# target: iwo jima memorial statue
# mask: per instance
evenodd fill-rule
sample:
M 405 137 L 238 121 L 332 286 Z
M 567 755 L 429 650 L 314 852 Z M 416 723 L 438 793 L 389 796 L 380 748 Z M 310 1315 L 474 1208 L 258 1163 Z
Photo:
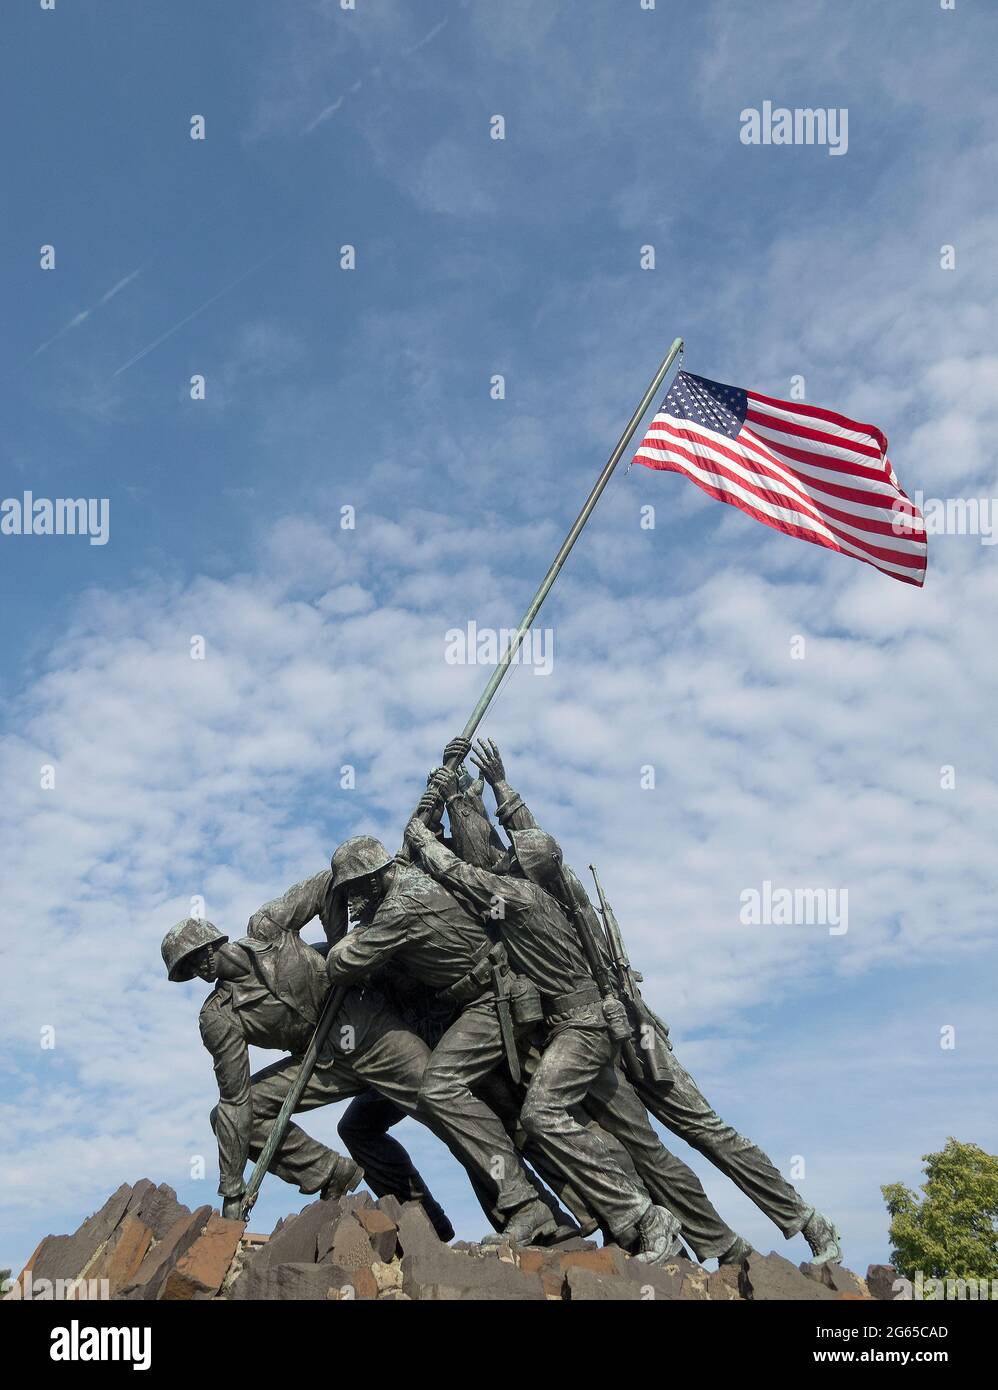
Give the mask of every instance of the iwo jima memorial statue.
M 391 1128 L 409 1115 L 442 1140 L 465 1171 L 491 1229 L 476 1249 L 574 1248 L 597 1233 L 650 1279 L 654 1268 L 688 1256 L 746 1270 L 755 1253 L 713 1207 L 695 1173 L 664 1146 L 650 1117 L 697 1149 L 746 1194 L 788 1238 L 802 1232 L 812 1252 L 812 1279 L 843 1258 L 833 1222 L 803 1199 L 760 1148 L 722 1121 L 674 1054 L 667 1026 L 643 997 L 617 922 L 594 868 L 595 907 L 579 874 L 566 864 L 551 827 L 541 826 L 512 783 L 495 741 L 473 738 L 524 637 L 645 413 L 683 347 L 677 338 L 635 411 L 463 729 L 446 746 L 395 852 L 370 835 L 353 836 L 334 850 L 329 868 L 303 880 L 252 914 L 246 935 L 234 940 L 206 920 L 188 917 L 166 933 L 161 949 L 170 980 L 213 984 L 199 1015 L 200 1035 L 214 1063 L 220 1098 L 210 1117 L 218 1144 L 222 1222 L 241 1230 L 268 1171 L 310 1196 L 348 1209 L 362 1180 L 390 1212 L 414 1210 L 441 1243 L 454 1239 L 453 1227 Z M 833 412 L 726 386 L 679 370 L 634 459 L 646 466 L 683 473 L 706 491 L 776 529 L 871 563 L 892 577 L 920 585 L 927 561 L 923 523 L 893 474 L 883 433 Z M 292 1115 L 349 1098 L 338 1129 L 346 1155 L 312 1139 Z M 284 1055 L 251 1075 L 250 1044 Z M 306 945 L 300 934 L 318 917 L 326 942 Z M 485 784 L 494 796 L 497 826 L 485 806 Z

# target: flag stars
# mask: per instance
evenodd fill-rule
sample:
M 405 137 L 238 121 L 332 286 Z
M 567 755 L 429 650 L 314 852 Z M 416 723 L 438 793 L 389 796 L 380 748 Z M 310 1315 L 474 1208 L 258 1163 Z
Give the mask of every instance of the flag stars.
M 677 421 L 690 421 L 729 439 L 737 439 L 744 422 L 747 405 L 747 394 L 730 387 L 680 372 L 670 388 L 661 409 Z

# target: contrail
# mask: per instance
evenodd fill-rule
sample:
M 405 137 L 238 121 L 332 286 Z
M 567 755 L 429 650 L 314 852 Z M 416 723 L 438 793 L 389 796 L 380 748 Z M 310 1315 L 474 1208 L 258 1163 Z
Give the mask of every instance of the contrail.
M 101 307 L 109 301 L 139 275 L 143 267 L 141 266 L 120 280 L 110 289 L 91 307 L 79 312 L 50 338 L 37 347 L 28 360 L 32 360 L 43 353 L 49 347 L 68 333 L 86 321 L 96 309 Z
M 442 29 L 446 27 L 448 20 L 444 18 L 423 36 L 423 38 L 407 49 L 402 49 L 404 56 L 408 56 L 420 49 L 432 40 Z
M 95 307 L 100 307 L 109 301 L 141 273 L 142 266 L 123 278 L 102 296 Z
M 363 85 L 364 78 L 354 82 L 347 92 L 341 95 L 332 103 L 328 105 L 305 127 L 303 134 L 309 134 L 341 108 L 347 97 L 360 89 Z M 414 44 L 401 50 L 402 56 L 410 56 L 430 42 L 442 30 L 446 27 L 448 22 L 446 18 L 435 25 Z M 368 69 L 366 76 L 370 79 L 379 76 L 382 70 L 380 65 Z
M 112 379 L 123 373 L 151 352 L 221 297 L 237 286 L 258 270 L 275 255 L 277 251 L 273 251 L 234 280 L 225 286 L 162 334 L 112 373 Z
M 311 133 L 315 129 L 323 122 L 334 114 L 343 104 L 345 97 L 341 95 L 336 101 L 323 109 L 319 114 L 305 129 L 305 134 Z

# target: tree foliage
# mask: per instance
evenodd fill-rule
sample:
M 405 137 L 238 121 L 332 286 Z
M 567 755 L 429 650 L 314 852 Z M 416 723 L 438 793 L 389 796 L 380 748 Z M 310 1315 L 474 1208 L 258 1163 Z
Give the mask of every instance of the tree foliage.
M 961 1143 L 951 1137 L 941 1152 L 923 1155 L 926 1179 L 921 1188 L 921 1197 L 901 1183 L 888 1184 L 881 1188 L 890 1216 L 891 1262 L 901 1275 L 912 1280 L 918 1271 L 938 1279 L 998 1279 L 998 1158 L 973 1144 Z

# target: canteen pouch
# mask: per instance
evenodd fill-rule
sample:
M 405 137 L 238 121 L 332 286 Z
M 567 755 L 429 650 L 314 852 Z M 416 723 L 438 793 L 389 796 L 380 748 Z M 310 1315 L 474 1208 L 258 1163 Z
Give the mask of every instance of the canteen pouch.
M 621 1042 L 632 1039 L 632 1028 L 626 1009 L 621 1001 L 613 996 L 608 996 L 602 1000 L 602 1012 L 611 1039 L 615 1042 Z
M 533 982 L 523 976 L 515 976 L 509 985 L 509 994 L 513 1017 L 517 1026 L 529 1026 L 541 1022 L 545 1017 L 540 994 Z

